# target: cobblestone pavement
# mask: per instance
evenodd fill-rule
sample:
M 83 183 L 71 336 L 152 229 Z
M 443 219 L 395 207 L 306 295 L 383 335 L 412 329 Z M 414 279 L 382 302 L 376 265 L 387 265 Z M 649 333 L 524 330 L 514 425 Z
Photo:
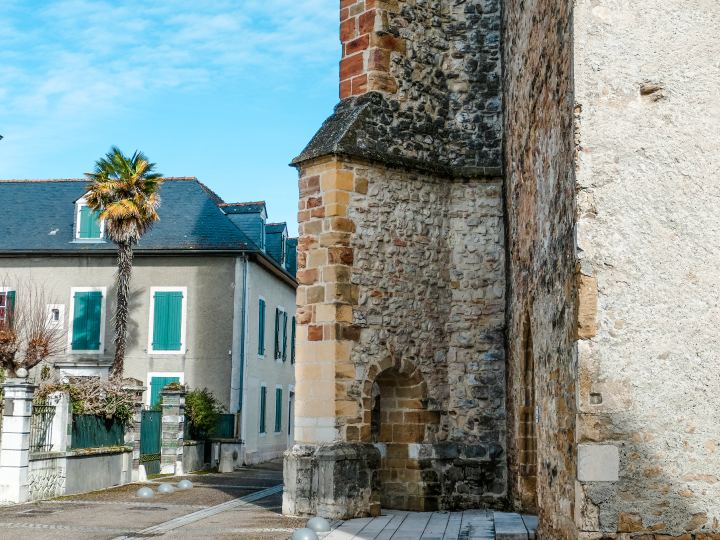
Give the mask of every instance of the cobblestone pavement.
M 152 499 L 138 499 L 133 496 L 142 484 L 135 484 L 43 502 L 0 507 L 0 538 L 11 540 L 124 540 L 134 538 L 199 538 L 216 540 L 288 540 L 295 529 L 303 527 L 307 520 L 282 516 L 282 464 L 280 460 L 225 474 L 186 475 L 196 486 L 191 490 L 157 495 Z M 180 477 L 154 479 L 146 484 L 155 488 L 164 480 L 176 485 Z

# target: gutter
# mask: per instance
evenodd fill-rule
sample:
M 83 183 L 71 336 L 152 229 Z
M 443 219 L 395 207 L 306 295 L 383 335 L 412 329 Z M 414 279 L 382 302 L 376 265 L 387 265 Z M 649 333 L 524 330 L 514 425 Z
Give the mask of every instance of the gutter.
M 95 250 L 81 250 L 36 250 L 0 251 L 0 258 L 21 257 L 62 257 L 95 256 L 100 257 L 113 256 L 117 254 L 117 249 Z M 226 249 L 218 250 L 196 249 L 170 249 L 166 250 L 158 249 L 139 250 L 133 249 L 133 257 L 150 256 L 181 256 L 204 255 L 236 255 L 240 253 L 254 253 L 260 251 L 255 249 Z
M 246 254 L 254 256 L 254 260 L 295 289 L 297 289 L 298 284 L 294 277 L 271 258 L 263 251 L 259 249 L 196 250 L 165 250 L 155 249 L 153 250 L 134 250 L 132 258 L 164 256 L 213 256 Z M 117 251 L 109 249 L 104 251 L 62 250 L 24 251 L 0 251 L 0 258 L 28 257 L 58 258 L 86 256 L 101 257 L 116 256 Z
M 241 416 L 240 437 L 241 441 L 246 441 L 247 425 L 247 407 L 244 406 L 247 396 L 247 372 L 248 358 L 249 324 L 246 324 L 246 316 L 249 311 L 249 272 L 250 266 L 249 261 L 249 257 L 245 256 L 244 261 L 243 295 L 242 322 L 241 366 L 240 389 L 240 397 L 239 402 Z M 245 465 L 245 446 L 243 445 L 242 453 L 243 457 L 243 462 Z
M 243 296 L 241 314 L 241 336 L 240 353 L 241 357 L 240 372 L 239 395 L 239 409 L 243 411 L 243 404 L 245 393 L 244 378 L 247 360 L 246 355 L 246 326 L 247 328 L 246 318 L 248 310 L 248 272 L 249 268 L 248 257 L 244 255 L 243 260 L 243 277 L 242 294 Z M 239 437 L 244 441 L 244 433 Z M 244 431 L 244 421 L 241 425 Z

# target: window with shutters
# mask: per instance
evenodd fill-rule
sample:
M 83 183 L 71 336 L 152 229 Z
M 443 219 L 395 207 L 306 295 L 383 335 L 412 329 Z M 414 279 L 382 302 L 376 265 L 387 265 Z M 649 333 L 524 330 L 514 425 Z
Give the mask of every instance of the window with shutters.
M 11 326 L 13 321 L 14 308 L 15 304 L 15 291 L 13 291 L 8 288 L 0 288 L 0 331 Z
M 76 219 L 75 236 L 76 240 L 103 240 L 105 223 L 98 218 L 100 211 L 93 211 L 85 204 L 85 200 L 81 199 L 76 204 L 77 212 Z
M 277 306 L 275 313 L 275 331 L 274 335 L 275 351 L 274 358 L 278 361 L 286 361 L 287 329 L 287 314 L 282 306 Z
M 266 395 L 267 391 L 266 384 L 262 383 L 261 387 L 260 402 L 260 434 L 266 434 L 266 426 L 265 422 L 266 412 Z
M 276 388 L 275 420 L 275 433 L 280 433 L 282 429 L 282 387 L 278 386 Z
M 265 352 L 265 320 L 266 306 L 264 298 L 260 297 L 259 303 L 258 320 L 258 358 L 264 358 Z
M 291 364 L 295 364 L 295 352 L 296 330 L 296 318 L 297 317 L 293 316 L 291 326 L 291 337 L 290 346 L 291 350 L 290 357 Z
M 80 354 L 84 353 L 95 354 L 104 352 L 106 287 L 100 288 L 71 288 L 69 343 L 70 354 Z
M 185 341 L 186 331 L 187 287 L 151 287 L 150 326 L 148 352 L 152 354 L 185 354 L 186 348 Z

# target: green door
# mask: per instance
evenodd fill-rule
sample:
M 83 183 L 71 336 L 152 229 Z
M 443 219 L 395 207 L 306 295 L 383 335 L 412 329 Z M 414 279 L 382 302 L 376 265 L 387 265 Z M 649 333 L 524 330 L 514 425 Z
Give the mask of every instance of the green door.
M 140 454 L 139 463 L 145 466 L 147 475 L 155 475 L 160 473 L 162 413 L 161 411 L 143 410 L 141 414 L 141 425 Z

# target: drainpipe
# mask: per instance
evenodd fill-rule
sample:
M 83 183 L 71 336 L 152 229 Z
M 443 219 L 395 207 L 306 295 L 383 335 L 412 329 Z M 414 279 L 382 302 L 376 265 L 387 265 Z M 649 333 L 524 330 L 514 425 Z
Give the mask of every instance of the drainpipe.
M 244 445 L 246 438 L 246 412 L 247 408 L 244 404 L 247 394 L 247 378 L 245 375 L 247 371 L 248 328 L 247 317 L 249 310 L 249 269 L 250 267 L 248 255 L 244 254 L 243 282 L 243 299 L 241 321 L 241 356 L 240 389 L 239 404 L 241 415 L 241 429 L 240 438 L 243 442 L 243 463 L 245 462 L 244 455 Z

